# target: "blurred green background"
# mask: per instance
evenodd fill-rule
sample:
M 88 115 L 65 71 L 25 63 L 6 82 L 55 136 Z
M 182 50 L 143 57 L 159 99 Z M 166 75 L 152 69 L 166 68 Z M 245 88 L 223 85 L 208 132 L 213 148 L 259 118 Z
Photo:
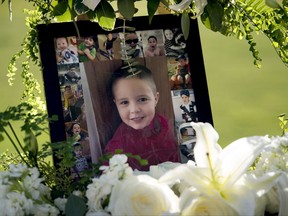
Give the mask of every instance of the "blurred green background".
M 255 135 L 280 135 L 281 133 L 277 116 L 288 111 L 288 94 L 287 87 L 288 69 L 281 61 L 265 36 L 261 35 L 255 36 L 257 47 L 263 60 L 261 64 L 263 68 L 257 69 L 253 64 L 253 59 L 246 41 L 240 41 L 235 38 L 229 38 L 213 32 L 207 29 L 199 22 L 201 39 L 211 104 L 215 130 L 216 129 L 220 136 L 219 143 L 224 146 L 241 137 Z M 0 37 L 0 66 L 0 80 L 1 86 L 0 97 L 1 101 L 0 106 L 0 111 L 4 111 L 9 106 L 16 105 L 19 103 L 23 87 L 21 78 L 19 74 L 17 76 L 13 86 L 9 86 L 7 80 L 7 66 L 13 54 L 20 49 L 21 44 L 26 32 L 24 9 L 32 6 L 24 1 L 18 2 L 13 4 L 13 21 L 10 23 L 7 2 L 0 6 L 0 18 L 1 22 Z M 42 83 L 42 75 L 40 70 L 33 66 L 32 69 L 39 82 Z M 8 148 L 12 148 L 6 140 L 0 144 L 0 153 Z M 42 136 L 45 142 L 49 136 Z

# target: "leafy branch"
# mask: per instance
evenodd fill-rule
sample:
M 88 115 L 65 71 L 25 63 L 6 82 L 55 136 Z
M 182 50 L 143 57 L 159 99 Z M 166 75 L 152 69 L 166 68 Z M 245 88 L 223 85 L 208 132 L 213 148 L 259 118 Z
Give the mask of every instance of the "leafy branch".
M 280 121 L 279 125 L 282 131 L 281 137 L 282 136 L 286 133 L 288 132 L 288 118 L 287 118 L 285 113 L 282 113 L 284 114 L 280 114 L 278 117 L 279 122 Z
M 256 43 L 254 39 L 254 33 L 262 32 L 267 36 L 278 55 L 284 64 L 288 65 L 288 8 L 288 2 L 283 0 L 282 5 L 278 4 L 276 0 L 236 0 L 207 0 L 207 5 L 204 1 L 200 1 L 203 7 L 199 9 L 195 1 L 187 0 L 147 0 L 147 7 L 149 22 L 151 22 L 161 2 L 171 13 L 182 16 L 181 24 L 184 35 L 187 37 L 189 32 L 190 19 L 194 19 L 200 16 L 203 23 L 207 28 L 213 31 L 218 32 L 226 36 L 234 36 L 240 40 L 245 38 L 249 45 L 249 49 L 253 56 L 255 65 L 259 68 L 262 60 L 256 47 Z M 22 99 L 36 106 L 44 108 L 43 103 L 38 96 L 40 92 L 40 86 L 30 70 L 30 63 L 41 66 L 39 59 L 38 40 L 36 28 L 37 24 L 49 24 L 55 20 L 59 22 L 66 21 L 71 21 L 75 22 L 79 17 L 84 17 L 92 21 L 98 22 L 103 29 L 110 30 L 115 29 L 116 15 L 126 20 L 132 20 L 138 10 L 135 5 L 136 0 L 97 0 L 93 1 L 81 0 L 25 0 L 33 4 L 35 10 L 24 10 L 27 14 L 26 23 L 28 29 L 27 34 L 22 44 L 22 49 L 13 56 L 8 67 L 8 82 L 12 86 L 17 68 L 17 62 L 22 55 L 27 59 L 21 62 L 22 74 L 24 89 Z M 171 7 L 176 4 L 185 5 L 185 7 L 172 12 Z M 7 0 L 10 17 L 12 17 L 12 0 Z M 115 1 L 117 9 L 112 6 Z M 6 0 L 1 1 L 2 5 Z
M 226 0 L 220 1 L 212 0 L 208 0 L 208 4 L 205 8 L 201 18 L 202 21 L 205 26 L 213 31 L 217 31 L 226 36 L 235 36 L 240 40 L 244 38 L 246 39 L 250 47 L 249 49 L 252 53 L 254 60 L 254 64 L 259 68 L 261 59 L 255 43 L 253 33 L 263 32 L 268 37 L 281 60 L 288 67 L 288 39 L 287 41 L 288 35 L 288 9 L 287 1 L 283 1 L 283 6 L 272 7 L 268 5 L 262 0 L 240 0 L 232 1 Z M 275 0 L 270 0 L 271 2 Z

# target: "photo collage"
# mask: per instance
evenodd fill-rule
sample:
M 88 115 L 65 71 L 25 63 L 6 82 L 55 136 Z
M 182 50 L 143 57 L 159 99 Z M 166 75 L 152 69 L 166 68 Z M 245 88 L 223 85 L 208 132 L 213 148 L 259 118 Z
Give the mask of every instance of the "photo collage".
M 55 56 L 57 64 L 59 83 L 61 94 L 63 109 L 63 113 L 67 138 L 72 138 L 74 141 L 73 146 L 76 159 L 75 169 L 72 172 L 75 176 L 80 175 L 83 170 L 89 169 L 89 163 L 97 161 L 97 159 L 93 158 L 94 145 L 99 145 L 101 150 L 106 145 L 107 137 L 101 144 L 101 138 L 98 137 L 93 139 L 95 132 L 91 130 L 90 124 L 88 121 L 91 117 L 90 111 L 88 112 L 95 104 L 94 100 L 101 96 L 93 96 L 93 91 L 94 87 L 87 87 L 88 83 L 94 83 L 89 74 L 94 74 L 95 83 L 107 83 L 106 79 L 107 75 L 100 75 L 100 69 L 94 69 L 90 72 L 87 72 L 86 64 L 90 62 L 94 65 L 100 64 L 106 66 L 112 62 L 121 61 L 121 49 L 124 40 L 126 45 L 131 47 L 133 51 L 130 55 L 138 60 L 148 67 L 149 63 L 154 66 L 157 62 L 165 61 L 164 66 L 156 73 L 161 73 L 161 78 L 157 78 L 156 82 L 157 88 L 165 83 L 166 89 L 162 90 L 160 99 L 164 93 L 171 102 L 172 118 L 172 122 L 178 143 L 181 157 L 181 162 L 185 163 L 188 160 L 194 160 L 193 148 L 196 142 L 195 132 L 189 122 L 198 122 L 197 109 L 197 102 L 194 95 L 193 88 L 193 81 L 190 76 L 194 71 L 190 70 L 189 57 L 186 51 L 186 43 L 183 34 L 179 28 L 173 29 L 165 29 L 145 30 L 126 33 L 125 35 L 121 32 L 117 33 L 113 32 L 87 37 L 83 37 L 79 38 L 73 35 L 66 37 L 54 38 L 55 50 Z M 89 92 L 92 102 L 88 103 L 85 93 Z M 162 99 L 163 107 L 167 106 L 166 100 Z M 96 154 L 101 156 L 102 152 Z M 98 111 L 94 107 L 94 112 Z M 100 129 L 96 127 L 99 133 Z M 101 69 L 101 73 L 105 71 Z

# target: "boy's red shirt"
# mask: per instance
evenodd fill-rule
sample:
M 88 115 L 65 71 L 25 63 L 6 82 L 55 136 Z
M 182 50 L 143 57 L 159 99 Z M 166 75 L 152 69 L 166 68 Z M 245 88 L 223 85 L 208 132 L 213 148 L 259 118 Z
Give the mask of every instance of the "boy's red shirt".
M 136 130 L 122 122 L 114 134 L 113 138 L 109 142 L 105 148 L 104 153 L 114 153 L 116 149 L 122 149 L 124 153 L 131 153 L 134 155 L 139 155 L 143 159 L 148 160 L 148 166 L 141 166 L 137 160 L 129 157 L 128 160 L 129 165 L 134 169 L 137 169 L 143 171 L 148 171 L 150 165 L 156 165 L 160 163 L 168 161 L 175 162 L 179 162 L 179 156 L 178 147 L 177 143 L 167 119 L 165 117 L 158 114 L 156 114 L 149 126 L 145 128 L 140 130 Z

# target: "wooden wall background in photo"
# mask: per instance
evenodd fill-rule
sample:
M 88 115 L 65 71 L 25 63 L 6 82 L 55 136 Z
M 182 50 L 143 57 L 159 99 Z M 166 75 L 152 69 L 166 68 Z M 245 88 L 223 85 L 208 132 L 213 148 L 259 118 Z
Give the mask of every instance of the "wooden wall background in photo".
M 122 65 L 121 60 L 107 60 L 105 61 L 96 61 L 84 62 L 85 70 L 92 99 L 91 97 L 94 110 L 95 116 L 101 147 L 103 150 L 107 143 L 112 137 L 114 133 L 121 121 L 116 107 L 114 103 L 112 98 L 108 94 L 108 86 L 111 73 L 117 69 Z M 167 61 L 165 56 L 160 56 L 158 57 L 145 58 L 145 62 L 143 58 L 138 58 L 137 60 L 139 63 L 144 65 L 152 71 L 160 97 L 156 109 L 157 112 L 166 116 L 169 120 L 171 127 L 174 127 L 174 115 L 169 81 L 167 71 Z

